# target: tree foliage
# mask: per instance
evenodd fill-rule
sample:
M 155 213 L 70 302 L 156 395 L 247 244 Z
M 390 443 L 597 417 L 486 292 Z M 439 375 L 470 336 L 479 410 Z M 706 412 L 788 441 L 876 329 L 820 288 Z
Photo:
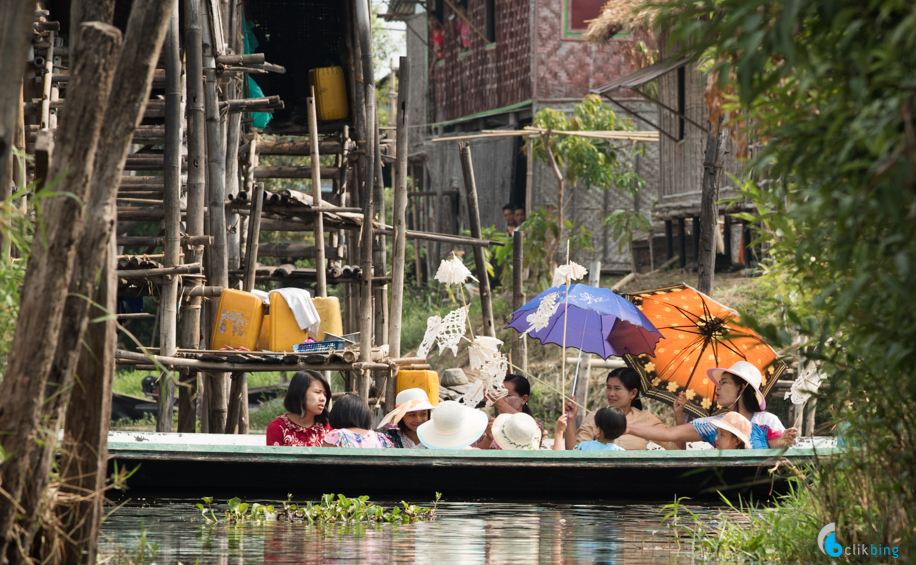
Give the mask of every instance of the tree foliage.
M 836 521 L 838 543 L 879 543 L 913 549 L 916 499 L 913 471 L 916 467 L 916 315 L 916 176 L 916 135 L 912 117 L 916 79 L 916 3 L 904 0 L 677 0 L 659 5 L 661 26 L 672 29 L 672 40 L 714 57 L 719 90 L 733 92 L 723 107 L 760 144 L 741 186 L 757 207 L 760 239 L 769 245 L 767 275 L 780 291 L 773 298 L 783 313 L 784 325 L 761 328 L 771 339 L 785 343 L 795 332 L 811 339 L 804 355 L 823 360 L 832 378 L 822 396 L 856 449 L 824 467 L 813 501 L 814 510 L 824 523 Z

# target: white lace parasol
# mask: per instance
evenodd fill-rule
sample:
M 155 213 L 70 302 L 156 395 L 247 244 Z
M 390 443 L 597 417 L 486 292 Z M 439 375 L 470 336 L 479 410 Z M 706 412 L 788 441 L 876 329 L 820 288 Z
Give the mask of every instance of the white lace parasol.
M 434 342 L 438 343 L 440 355 L 446 349 L 450 349 L 453 355 L 457 355 L 458 345 L 466 330 L 467 309 L 462 307 L 452 311 L 443 319 L 437 315 L 428 318 L 427 329 L 420 346 L 417 351 L 417 356 L 426 358 Z
M 465 266 L 457 256 L 453 254 L 450 258 L 442 260 L 435 276 L 435 280 L 447 285 L 454 285 L 463 284 L 469 278 L 477 280 L 471 273 L 469 269 Z
M 472 343 L 469 348 L 469 358 L 471 368 L 479 372 L 480 378 L 468 392 L 459 400 L 468 406 L 476 407 L 482 400 L 486 400 L 486 405 L 491 406 L 495 401 L 508 395 L 508 392 L 503 385 L 503 381 L 508 370 L 508 362 L 504 354 L 498 351 L 503 342 L 493 337 L 479 336 Z
M 816 393 L 825 375 L 819 372 L 816 364 L 812 361 L 807 363 L 797 378 L 793 383 L 789 391 L 785 393 L 785 399 L 791 399 L 792 403 L 798 405 L 806 403 L 811 396 Z
M 585 267 L 574 262 L 569 262 L 568 264 L 560 266 L 555 271 L 552 283 L 552 286 L 559 286 L 565 284 L 569 284 L 570 281 L 583 279 L 588 272 Z

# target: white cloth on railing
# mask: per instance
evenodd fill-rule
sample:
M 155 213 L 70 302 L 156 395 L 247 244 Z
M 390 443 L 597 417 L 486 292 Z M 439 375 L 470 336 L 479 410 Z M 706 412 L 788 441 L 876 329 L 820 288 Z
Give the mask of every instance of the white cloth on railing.
M 301 330 L 307 330 L 313 336 L 317 337 L 320 326 L 320 317 L 307 290 L 296 288 L 283 288 L 272 290 L 269 294 L 279 293 L 289 306 L 292 311 L 297 323 Z
M 267 292 L 255 289 L 253 289 L 250 293 L 261 299 L 262 302 L 266 305 L 270 304 L 269 294 Z

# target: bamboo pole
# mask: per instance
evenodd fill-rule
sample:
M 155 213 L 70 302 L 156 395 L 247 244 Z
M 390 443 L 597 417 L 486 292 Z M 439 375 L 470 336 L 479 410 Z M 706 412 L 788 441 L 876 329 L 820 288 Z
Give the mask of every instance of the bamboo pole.
M 388 344 L 390 356 L 396 358 L 401 356 L 401 338 L 406 242 L 407 174 L 408 140 L 408 126 L 409 61 L 408 57 L 400 57 L 398 70 L 397 121 L 396 148 L 396 183 L 394 190 L 392 222 L 394 229 L 392 256 L 392 294 Z M 396 390 L 395 373 L 391 372 L 386 390 L 385 410 L 389 411 L 395 409 Z
M 311 173 L 313 206 L 320 206 L 322 201 L 321 184 L 321 172 L 318 136 L 317 117 L 314 86 L 312 87 L 311 96 L 307 100 L 311 154 Z M 319 212 L 313 216 L 313 231 L 315 242 L 316 254 L 317 296 L 327 298 L 326 261 L 325 255 L 323 214 Z
M 202 39 L 200 13 L 200 0 L 185 0 L 184 9 L 187 106 L 188 169 L 186 229 L 189 237 L 204 236 L 205 146 L 205 119 L 203 85 Z M 182 372 L 179 393 L 179 408 L 178 431 L 184 433 L 196 432 L 197 412 L 195 399 L 200 391 L 198 385 L 198 375 L 195 370 Z M 180 344 L 182 348 L 197 349 L 200 341 L 202 297 L 191 295 L 181 303 L 182 330 Z M 203 263 L 203 246 L 188 243 L 185 249 L 185 259 L 192 263 Z M 202 283 L 196 279 L 188 279 L 184 286 L 192 291 Z M 207 432 L 207 426 L 201 420 L 201 432 Z
M 178 3 L 174 2 L 163 52 L 166 70 L 165 102 L 166 106 L 164 160 L 164 214 L 165 240 L 163 265 L 167 268 L 175 267 L 180 263 L 181 211 L 180 193 L 181 187 L 181 143 L 182 139 L 181 108 L 181 64 L 179 42 L 179 24 Z M 159 314 L 160 344 L 162 355 L 172 355 L 177 349 L 177 295 L 179 278 L 175 276 L 164 276 L 162 280 Z M 174 385 L 170 372 L 162 372 L 159 379 L 160 391 L 157 409 L 156 432 L 171 432 L 174 401 Z
M 264 183 L 254 183 L 254 188 L 253 197 L 251 203 L 251 213 L 249 219 L 245 260 L 245 264 L 244 287 L 246 292 L 251 292 L 255 287 L 257 262 L 259 243 L 259 237 L 261 222 L 261 212 L 263 203 Z
M 373 179 L 375 168 L 375 135 L 374 122 L 376 113 L 375 102 L 373 61 L 371 47 L 371 27 L 368 3 L 362 0 L 351 0 L 351 8 L 354 19 L 354 43 L 358 55 L 355 66 L 356 92 L 357 105 L 356 110 L 357 148 L 364 150 L 358 161 L 358 177 L 363 215 L 363 226 L 360 244 L 360 263 L 361 267 L 359 328 L 360 332 L 360 362 L 367 363 L 370 359 L 373 327 L 372 294 L 373 235 L 371 227 L 374 216 L 374 202 Z M 360 372 L 358 390 L 361 397 L 367 400 L 369 396 L 370 381 L 368 373 Z
M 459 148 L 464 179 L 467 205 L 471 236 L 478 239 L 482 238 L 476 183 L 474 175 L 471 153 L 469 143 L 459 143 Z M 496 337 L 489 280 L 483 249 L 479 247 L 474 247 L 474 253 L 476 269 L 479 280 L 479 285 L 484 331 L 485 336 Z
M 29 49 L 29 37 L 32 32 L 32 21 L 34 20 L 35 2 L 27 0 L 14 0 L 0 4 L 0 53 L 4 53 L 0 60 L 0 76 L 5 77 L 0 83 L 0 183 L 12 178 L 9 170 L 12 166 L 12 148 L 15 144 L 17 113 L 22 112 L 22 81 L 12 77 L 23 77 L 26 67 L 26 62 Z
M 212 70 L 204 70 L 206 80 L 205 97 L 205 105 L 207 132 L 208 190 L 208 210 L 210 229 L 210 234 L 214 239 L 214 243 L 208 250 L 210 260 L 209 264 L 208 281 L 211 285 L 228 288 L 228 262 L 226 241 L 225 192 L 225 147 L 217 95 L 217 73 Z M 228 374 L 220 372 L 215 372 L 210 375 L 210 416 L 209 421 L 210 433 L 225 433 L 228 407 L 226 386 Z
M 524 280 L 523 232 L 516 229 L 513 233 L 513 310 L 516 311 L 524 305 L 526 301 L 523 284 Z M 527 373 L 527 349 L 526 336 L 513 332 L 513 359 L 515 364 L 521 369 L 523 373 Z
M 233 198 L 239 194 L 238 156 L 241 124 L 241 113 L 229 113 L 227 120 L 226 178 L 225 182 L 227 197 Z M 227 263 L 229 269 L 238 269 L 241 263 L 240 230 L 240 217 L 237 211 L 230 209 L 228 213 L 228 223 L 231 229 L 227 229 Z M 230 98 L 236 95 L 235 81 L 230 81 L 228 90 Z

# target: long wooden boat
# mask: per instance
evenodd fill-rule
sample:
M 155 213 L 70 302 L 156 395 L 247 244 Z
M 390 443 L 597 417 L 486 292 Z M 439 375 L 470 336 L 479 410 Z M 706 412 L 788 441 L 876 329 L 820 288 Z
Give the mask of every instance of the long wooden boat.
M 786 490 L 789 486 L 781 473 L 769 473 L 778 462 L 788 460 L 797 465 L 813 462 L 816 457 L 830 456 L 836 449 L 641 451 L 616 452 L 459 450 L 357 449 L 274 447 L 253 444 L 249 439 L 240 444 L 213 445 L 199 443 L 215 436 L 183 435 L 194 443 L 159 442 L 118 438 L 109 441 L 110 466 L 136 470 L 127 482 L 131 494 L 198 496 L 271 496 L 283 498 L 288 493 L 303 497 L 331 492 L 378 497 L 431 497 L 439 491 L 451 499 L 553 499 L 624 500 L 669 499 L 676 496 L 719 498 L 717 492 L 761 499 Z

